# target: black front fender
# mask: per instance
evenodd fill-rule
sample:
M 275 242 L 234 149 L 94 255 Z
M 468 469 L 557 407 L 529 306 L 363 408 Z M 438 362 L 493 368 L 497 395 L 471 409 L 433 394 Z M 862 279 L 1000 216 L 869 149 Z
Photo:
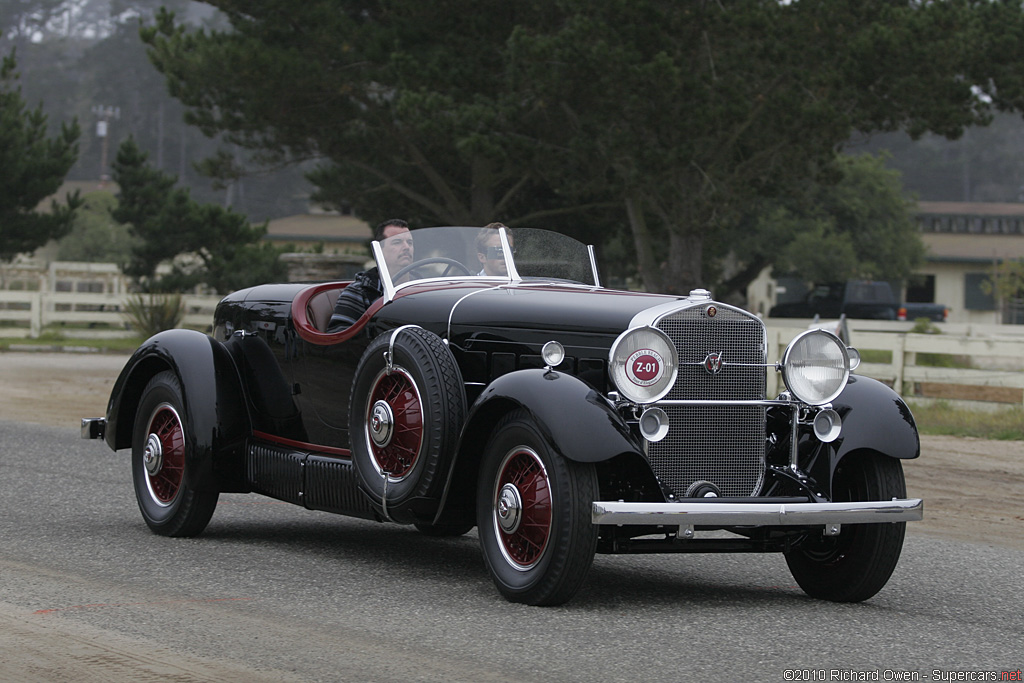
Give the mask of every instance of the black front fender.
M 242 448 L 245 436 L 251 431 L 237 368 L 223 344 L 198 331 L 176 329 L 159 333 L 146 341 L 134 352 L 115 383 L 108 405 L 105 439 L 112 449 L 130 448 L 137 406 L 146 385 L 156 373 L 169 370 L 176 374 L 182 387 L 190 461 L 186 469 L 190 479 L 189 484 L 197 489 L 216 486 L 223 491 L 245 490 Z
M 833 407 L 842 418 L 841 436 L 834 445 L 836 462 L 852 451 L 868 449 L 899 459 L 916 459 L 920 453 L 920 441 L 916 423 L 909 408 L 900 396 L 886 385 L 876 380 L 861 376 L 853 376 L 844 390 L 833 403 Z
M 508 411 L 518 407 L 528 411 L 553 448 L 567 459 L 580 462 L 602 462 L 624 453 L 642 454 L 643 450 L 624 420 L 593 387 L 571 375 L 543 369 L 527 369 L 506 374 L 493 381 L 480 395 L 470 409 L 463 434 L 460 451 L 472 450 L 478 452 L 482 449 L 495 423 Z

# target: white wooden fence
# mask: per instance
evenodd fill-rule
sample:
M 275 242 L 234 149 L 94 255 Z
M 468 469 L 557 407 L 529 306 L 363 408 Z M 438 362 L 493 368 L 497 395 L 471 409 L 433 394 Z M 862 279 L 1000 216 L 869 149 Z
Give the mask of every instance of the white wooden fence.
M 937 334 L 911 333 L 914 323 L 851 320 L 847 322 L 850 344 L 864 355 L 879 355 L 864 352 L 881 351 L 891 353 L 891 362 L 862 362 L 856 373 L 886 382 L 903 396 L 923 400 L 939 398 L 975 406 L 1024 405 L 1024 325 L 998 325 L 936 324 Z M 769 362 L 778 361 L 790 341 L 813 321 L 779 320 L 768 319 Z M 919 354 L 937 354 L 954 357 L 957 364 L 970 367 L 936 367 L 930 364 L 918 364 Z M 769 373 L 769 391 L 777 390 L 781 381 L 777 373 Z
M 0 322 L 0 337 L 37 338 L 46 327 L 58 326 L 63 336 L 80 339 L 126 337 L 136 334 L 128 328 L 128 322 L 124 313 L 130 293 L 100 293 L 17 291 L 0 291 Z M 218 296 L 182 295 L 185 312 L 182 326 L 205 329 L 212 323 L 214 309 L 222 297 Z
M 1005 404 L 1024 404 L 1024 325 L 974 325 L 938 324 L 939 334 L 912 334 L 913 323 L 847 320 L 851 344 L 862 352 L 876 350 L 891 353 L 890 363 L 863 362 L 856 373 L 885 381 L 906 398 L 940 388 L 945 390 L 948 398 L 992 405 Z M 129 294 L 122 290 L 102 292 L 0 290 L 0 337 L 38 337 L 44 329 L 57 327 L 65 337 L 77 339 L 132 336 L 124 313 Z M 770 363 L 778 361 L 789 342 L 809 325 L 812 321 L 768 319 L 768 355 Z M 184 295 L 183 300 L 186 310 L 183 326 L 208 330 L 220 296 Z M 919 354 L 941 354 L 957 357 L 963 367 L 938 367 L 918 364 Z M 769 394 L 777 393 L 781 379 L 776 372 L 768 372 Z

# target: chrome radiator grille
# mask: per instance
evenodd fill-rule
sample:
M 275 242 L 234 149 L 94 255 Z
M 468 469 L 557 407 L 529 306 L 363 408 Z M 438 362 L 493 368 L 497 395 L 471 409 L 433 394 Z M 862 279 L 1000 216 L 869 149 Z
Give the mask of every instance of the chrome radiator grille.
M 655 474 L 681 498 L 694 483 L 708 481 L 715 485 L 723 496 L 748 496 L 758 492 L 764 472 L 765 430 L 765 408 L 758 406 L 663 406 L 670 418 L 670 428 L 665 440 L 648 444 L 648 456 Z M 672 339 L 678 351 L 680 367 L 676 383 L 665 399 L 688 400 L 763 400 L 766 392 L 765 331 L 760 320 L 744 312 L 717 304 L 708 303 L 694 306 L 661 318 L 656 325 Z M 720 354 L 721 366 L 717 373 L 710 372 L 704 365 L 710 354 Z M 709 315 L 709 307 L 715 308 L 715 315 Z

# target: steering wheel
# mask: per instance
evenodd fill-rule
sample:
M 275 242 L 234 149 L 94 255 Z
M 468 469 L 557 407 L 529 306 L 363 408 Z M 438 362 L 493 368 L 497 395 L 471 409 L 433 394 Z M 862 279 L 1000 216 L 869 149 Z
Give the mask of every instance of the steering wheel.
M 453 267 L 461 270 L 463 275 L 471 275 L 470 271 L 460 262 L 453 259 L 442 257 L 430 257 L 412 263 L 401 269 L 391 276 L 392 282 L 395 282 L 409 272 L 421 266 L 435 263 L 444 264 L 448 266 L 441 275 L 442 278 L 452 272 Z

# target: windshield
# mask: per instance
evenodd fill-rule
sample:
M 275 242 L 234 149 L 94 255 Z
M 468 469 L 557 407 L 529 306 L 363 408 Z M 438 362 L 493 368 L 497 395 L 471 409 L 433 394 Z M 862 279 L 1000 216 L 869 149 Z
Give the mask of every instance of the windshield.
M 570 237 L 550 231 L 527 228 L 493 229 L 466 227 L 420 228 L 409 233 L 402 233 L 372 244 L 387 299 L 391 298 L 395 289 L 411 283 L 434 279 L 485 279 L 509 282 L 525 280 L 536 281 L 540 280 L 599 285 L 591 248 Z

